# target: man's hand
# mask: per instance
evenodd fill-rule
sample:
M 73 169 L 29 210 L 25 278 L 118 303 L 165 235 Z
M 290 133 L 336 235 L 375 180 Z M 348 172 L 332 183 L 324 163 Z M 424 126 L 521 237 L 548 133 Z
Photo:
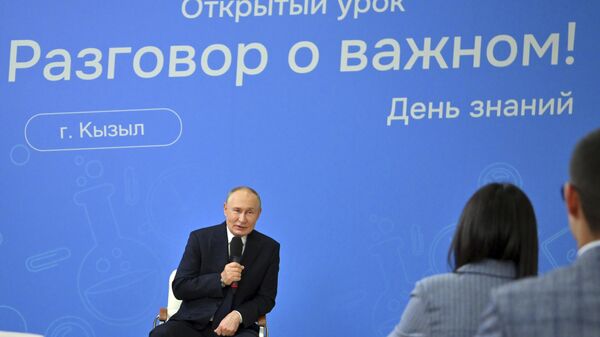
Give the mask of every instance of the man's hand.
M 217 335 L 222 336 L 233 336 L 236 332 L 240 324 L 240 315 L 238 312 L 232 311 L 221 321 L 219 325 L 214 331 Z
M 231 285 L 231 283 L 240 281 L 241 279 L 242 271 L 245 267 L 236 262 L 232 262 L 226 265 L 225 265 L 224 269 L 221 274 L 221 281 L 227 286 Z

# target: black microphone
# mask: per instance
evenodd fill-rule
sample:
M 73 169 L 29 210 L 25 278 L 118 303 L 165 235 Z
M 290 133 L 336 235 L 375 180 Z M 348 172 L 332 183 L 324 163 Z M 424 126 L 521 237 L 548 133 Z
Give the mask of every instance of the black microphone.
M 241 238 L 242 237 L 234 236 L 231 241 L 230 246 L 230 262 L 235 262 L 240 263 L 242 254 L 243 244 Z M 238 288 L 238 283 L 236 282 L 232 282 L 231 287 L 234 288 Z

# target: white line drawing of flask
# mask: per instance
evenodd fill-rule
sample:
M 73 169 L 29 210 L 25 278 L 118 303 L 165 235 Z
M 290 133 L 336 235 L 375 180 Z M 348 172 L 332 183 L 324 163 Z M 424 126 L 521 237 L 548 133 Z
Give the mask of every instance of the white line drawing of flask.
M 75 203 L 84 208 L 86 216 L 95 244 L 84 258 L 78 272 L 77 281 L 80 298 L 88 311 L 100 320 L 113 325 L 131 325 L 150 316 L 153 311 L 159 291 L 158 269 L 158 262 L 156 257 L 148 247 L 140 242 L 122 237 L 113 210 L 111 198 L 115 190 L 113 184 L 100 184 L 78 192 L 74 196 Z

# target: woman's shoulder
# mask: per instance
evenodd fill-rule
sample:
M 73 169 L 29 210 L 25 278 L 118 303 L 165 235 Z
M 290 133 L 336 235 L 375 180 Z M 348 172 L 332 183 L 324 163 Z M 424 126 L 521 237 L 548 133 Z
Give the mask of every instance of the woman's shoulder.
M 451 272 L 447 273 L 432 275 L 424 278 L 417 282 L 416 287 L 429 290 L 441 287 L 444 287 L 450 284 L 452 284 L 458 281 L 458 274 Z
M 513 264 L 495 261 L 486 261 L 461 266 L 456 272 L 452 272 L 434 275 L 426 277 L 417 282 L 416 287 L 416 291 L 431 293 L 438 291 L 449 292 L 447 291 L 464 292 L 468 292 L 475 288 L 482 289 L 497 286 L 513 280 L 515 272 Z

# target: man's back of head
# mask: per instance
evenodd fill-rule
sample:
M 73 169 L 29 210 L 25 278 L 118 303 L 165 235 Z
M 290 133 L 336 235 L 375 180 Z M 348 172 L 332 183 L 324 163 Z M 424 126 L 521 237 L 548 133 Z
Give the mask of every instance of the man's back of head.
M 570 225 L 574 235 L 580 247 L 594 240 L 600 239 L 600 128 L 585 136 L 576 146 L 571 159 L 570 168 L 570 180 L 565 189 L 565 196 Z
M 579 247 L 577 260 L 571 265 L 559 268 L 537 278 L 531 278 L 511 283 L 493 290 L 490 305 L 483 314 L 477 337 L 534 337 L 563 336 L 596 337 L 600 336 L 600 295 L 600 128 L 582 138 L 576 146 L 571 159 L 569 181 L 564 186 L 563 194 L 568 215 L 569 225 Z

